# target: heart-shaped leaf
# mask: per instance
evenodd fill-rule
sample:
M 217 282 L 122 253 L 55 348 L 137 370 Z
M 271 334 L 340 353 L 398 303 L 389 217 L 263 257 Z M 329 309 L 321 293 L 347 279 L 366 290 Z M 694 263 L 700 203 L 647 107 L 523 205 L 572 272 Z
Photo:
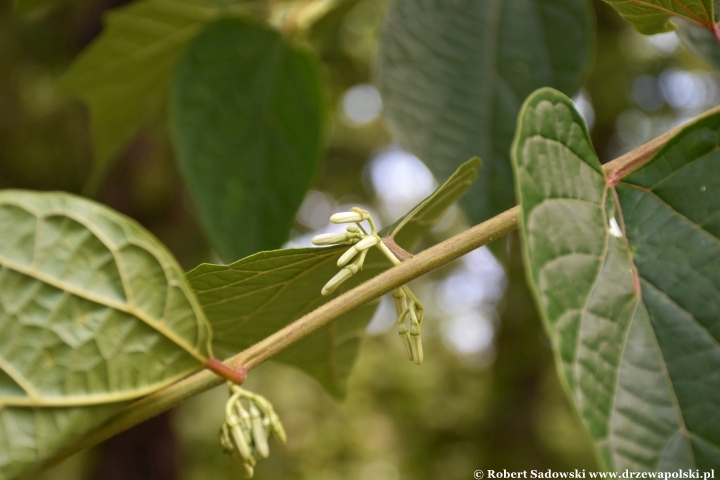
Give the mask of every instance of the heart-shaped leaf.
M 337 260 L 347 247 L 291 249 L 262 252 L 228 265 L 201 265 L 186 275 L 195 290 L 214 330 L 214 347 L 219 357 L 224 358 L 252 345 L 358 284 L 390 267 L 390 263 L 374 249 L 369 253 L 363 270 L 342 285 L 330 296 L 321 296 L 320 292 L 324 284 L 338 272 Z M 294 345 L 275 359 L 300 367 L 321 383 L 327 391 L 337 397 L 344 395 L 347 378 L 355 360 L 365 327 L 376 307 L 371 304 L 348 314 Z M 454 175 L 400 221 L 382 233 L 389 237 L 399 237 L 409 243 L 427 232 L 439 219 L 443 212 L 459 199 L 477 177 L 478 159 L 473 159 L 462 165 Z M 402 232 L 407 228 L 411 235 L 407 236 Z
M 570 94 L 576 93 L 591 62 L 593 22 L 589 2 L 574 0 L 514 0 L 502 1 L 392 0 L 379 46 L 376 79 L 383 98 L 384 109 L 393 131 L 402 144 L 427 164 L 437 178 L 446 178 L 467 158 L 478 155 L 485 161 L 483 175 L 460 202 L 473 224 L 485 220 L 513 206 L 515 202 L 509 152 L 513 137 L 517 114 L 525 97 L 539 87 L 552 86 Z
M 296 212 L 314 178 L 322 150 L 322 105 L 317 61 L 310 53 L 290 47 L 279 33 L 262 26 L 227 19 L 208 25 L 183 55 L 175 74 L 172 99 L 172 116 L 182 169 L 199 213 L 200 220 L 212 243 L 225 260 L 235 260 L 259 251 L 280 247 L 287 239 Z
M 67 439 L 76 438 L 119 407 L 119 403 L 145 395 L 174 382 L 199 369 L 211 354 L 211 331 L 203 313 L 175 260 L 157 240 L 134 222 L 98 204 L 66 194 L 43 194 L 20 191 L 2 191 L 0 195 L 0 419 L 0 472 L 6 477 L 11 477 L 33 463 L 49 458 Z
M 137 132 L 141 126 L 160 110 L 168 95 L 171 75 L 179 56 L 189 41 L 196 36 L 204 24 L 218 17 L 220 11 L 211 0 L 145 0 L 114 10 L 105 17 L 105 27 L 103 32 L 75 61 L 61 80 L 61 85 L 69 92 L 84 100 L 89 106 L 92 123 L 92 136 L 98 165 L 102 168 Z
M 673 17 L 683 18 L 702 26 L 714 32 L 716 28 L 714 18 L 714 7 L 713 0 L 605 0 L 627 20 L 641 33 L 648 35 L 670 31 L 676 28 L 672 21 Z
M 567 97 L 550 89 L 542 89 L 529 98 L 523 108 L 513 152 L 522 217 L 522 233 L 529 279 L 554 348 L 560 372 L 607 469 L 621 471 L 696 469 L 707 470 L 720 467 L 720 254 L 720 114 L 713 114 L 688 125 L 643 166 L 628 175 L 620 172 L 606 178 L 591 144 L 585 125 Z

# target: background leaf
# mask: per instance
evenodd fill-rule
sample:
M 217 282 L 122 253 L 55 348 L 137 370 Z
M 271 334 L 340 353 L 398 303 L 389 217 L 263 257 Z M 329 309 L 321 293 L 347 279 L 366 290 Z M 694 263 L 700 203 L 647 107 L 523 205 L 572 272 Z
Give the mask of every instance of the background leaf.
M 24 14 L 35 10 L 39 8 L 44 7 L 53 3 L 49 0 L 14 0 L 16 14 Z
M 208 0 L 146 0 L 113 10 L 105 18 L 105 27 L 102 33 L 75 61 L 61 80 L 61 85 L 70 92 L 85 101 L 90 109 L 92 124 L 92 137 L 99 170 L 123 147 L 149 118 L 158 113 L 167 98 L 172 71 L 179 56 L 189 41 L 197 35 L 203 25 L 217 17 L 220 11 Z
M 235 260 L 259 251 L 280 247 L 287 238 L 296 212 L 314 178 L 322 149 L 322 105 L 317 62 L 311 54 L 289 47 L 277 31 L 235 20 L 222 20 L 208 26 L 189 47 L 178 66 L 174 80 L 172 114 L 182 169 L 200 215 L 200 219 L 210 240 L 224 259 Z
M 100 205 L 66 194 L 44 194 L 7 190 L 0 193 L 0 437 L 5 439 L 0 457 L 0 471 L 5 477 L 47 458 L 68 439 L 77 437 L 118 408 L 119 402 L 140 397 L 172 383 L 198 369 L 210 354 L 210 330 L 205 317 L 173 257 L 147 232 L 132 221 Z M 114 406 L 85 408 L 29 408 L 34 407 L 73 407 L 108 404 Z
M 214 331 L 214 346 L 218 356 L 224 359 L 252 345 L 339 295 L 390 267 L 390 263 L 374 248 L 368 255 L 363 270 L 339 287 L 332 295 L 320 296 L 323 285 L 338 272 L 337 260 L 347 247 L 329 248 L 289 249 L 258 253 L 229 265 L 201 265 L 188 273 L 187 278 L 195 290 Z M 276 359 L 299 367 L 319 381 L 328 392 L 337 397 L 344 396 L 348 376 L 356 357 L 364 330 L 377 304 L 371 304 L 351 312 L 335 322 L 319 330 L 282 353 Z M 400 235 L 406 225 L 418 237 L 426 233 L 439 219 L 442 213 L 461 197 L 476 177 L 479 160 L 473 159 L 459 168 L 457 172 L 417 207 L 400 223 L 385 230 L 388 236 Z
M 661 470 L 692 468 L 707 470 L 720 467 L 720 375 L 720 323 L 720 115 L 716 114 L 690 124 L 663 147 L 646 165 L 623 179 L 607 179 L 594 152 L 584 122 L 566 96 L 546 88 L 529 98 L 522 112 L 513 153 L 522 208 L 523 239 L 531 283 L 555 351 L 558 367 L 608 470 Z
M 387 117 L 395 134 L 402 144 L 425 162 L 437 177 L 444 178 L 451 174 L 463 160 L 477 154 L 487 162 L 482 176 L 460 203 L 471 221 L 477 223 L 514 206 L 513 181 L 509 155 L 517 114 L 525 97 L 540 86 L 553 86 L 569 94 L 576 92 L 590 64 L 591 53 L 592 19 L 589 2 L 574 0 L 521 0 L 499 1 L 393 0 L 391 4 L 382 35 L 377 63 L 377 80 L 382 96 Z
M 676 33 L 686 47 L 694 53 L 702 57 L 713 65 L 715 69 L 720 68 L 720 46 L 712 31 L 689 21 L 679 19 L 674 20 L 678 27 Z
M 713 0 L 605 0 L 627 20 L 641 33 L 648 35 L 670 31 L 675 28 L 672 21 L 673 17 L 684 18 L 694 23 L 713 31 L 715 27 Z

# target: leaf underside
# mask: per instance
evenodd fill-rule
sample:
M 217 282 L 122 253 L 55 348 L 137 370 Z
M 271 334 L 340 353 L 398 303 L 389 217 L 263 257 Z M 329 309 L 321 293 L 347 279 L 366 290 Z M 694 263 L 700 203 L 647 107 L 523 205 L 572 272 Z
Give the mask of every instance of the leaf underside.
M 317 60 L 310 54 L 289 46 L 279 33 L 262 26 L 227 19 L 208 25 L 192 43 L 179 62 L 174 78 L 172 101 L 172 117 L 181 166 L 205 231 L 222 258 L 233 261 L 259 251 L 280 247 L 287 239 L 295 214 L 315 176 L 322 150 L 322 103 Z
M 506 210 L 514 205 L 513 177 L 508 153 L 512 142 L 517 114 L 525 97 L 541 86 L 551 86 L 570 94 L 576 92 L 591 62 L 593 22 L 589 2 L 574 0 L 494 0 L 490 1 L 394 0 L 390 5 L 379 47 L 376 80 L 383 98 L 384 110 L 394 133 L 403 145 L 424 161 L 438 178 L 446 178 L 466 159 L 476 154 L 485 160 L 483 175 L 460 202 L 471 222 L 478 223 Z
M 339 287 L 337 291 L 326 297 L 319 295 L 323 285 L 338 272 L 337 260 L 348 247 L 291 249 L 262 252 L 228 265 L 201 265 L 186 275 L 195 291 L 214 330 L 214 347 L 219 357 L 224 358 L 252 345 L 355 286 L 390 267 L 389 262 L 374 249 L 369 253 L 363 270 Z M 276 359 L 299 367 L 321 383 L 328 392 L 337 397 L 344 396 L 348 376 L 354 363 L 365 328 L 375 309 L 375 302 L 351 312 L 282 352 Z M 401 221 L 385 230 L 382 235 L 402 238 L 409 244 L 427 232 L 440 218 L 443 212 L 459 199 L 477 176 L 479 160 L 473 159 L 460 167 L 457 172 Z M 410 237 L 403 234 L 407 227 Z
M 51 457 L 55 449 L 78 437 L 119 408 L 121 402 L 140 397 L 172 383 L 198 369 L 211 354 L 209 325 L 174 259 L 157 240 L 132 221 L 97 204 L 71 195 L 58 193 L 43 194 L 9 190 L 0 192 L 0 478 L 13 476 L 34 464 Z
M 591 144 L 584 122 L 566 96 L 545 88 L 528 99 L 521 113 L 513 154 L 519 198 L 522 206 L 522 232 L 529 278 L 555 351 L 558 368 L 607 470 L 672 470 L 680 468 L 720 468 L 720 225 L 720 115 L 716 114 L 692 123 L 670 141 L 646 164 L 621 180 L 605 176 Z
M 714 25 L 714 7 L 713 0 L 604 0 L 609 4 L 624 18 L 630 22 L 641 33 L 649 35 L 670 31 L 675 29 L 672 18 L 682 18 L 712 30 Z

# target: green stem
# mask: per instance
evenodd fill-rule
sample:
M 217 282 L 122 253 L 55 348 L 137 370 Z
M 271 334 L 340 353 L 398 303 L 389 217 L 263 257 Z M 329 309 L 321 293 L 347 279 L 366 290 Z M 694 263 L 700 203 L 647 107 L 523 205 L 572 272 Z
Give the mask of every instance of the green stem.
M 433 270 L 443 266 L 477 248 L 504 236 L 517 228 L 519 208 L 516 207 L 420 253 L 321 306 L 317 309 L 224 362 L 228 366 L 246 371 L 251 370 L 289 346 L 347 313 Z M 105 423 L 60 453 L 53 461 L 39 466 L 31 475 L 43 470 L 76 453 L 89 448 L 111 437 L 169 409 L 198 394 L 222 384 L 225 380 L 208 370 L 204 370 L 183 380 L 132 403 L 122 409 Z
M 392 263 L 396 266 L 402 263 L 393 253 L 383 242 L 381 238 L 378 235 L 378 242 L 377 246 L 381 251 L 388 259 Z
M 479 247 L 502 237 L 518 228 L 520 208 L 515 207 L 499 215 L 428 249 L 414 256 L 327 303 L 277 332 L 224 362 L 228 366 L 243 373 L 252 369 L 294 343 L 347 313 L 433 270 L 441 267 Z M 93 446 L 127 429 L 176 406 L 189 398 L 222 384 L 224 380 L 208 370 L 204 370 L 128 405 L 103 424 L 63 451 L 52 461 L 38 466 L 29 476 L 58 463 L 63 459 Z M 648 161 L 677 131 L 677 129 L 607 164 L 604 168 L 610 179 L 617 178 L 638 168 Z M 719 110 L 719 107 L 705 113 L 709 115 Z

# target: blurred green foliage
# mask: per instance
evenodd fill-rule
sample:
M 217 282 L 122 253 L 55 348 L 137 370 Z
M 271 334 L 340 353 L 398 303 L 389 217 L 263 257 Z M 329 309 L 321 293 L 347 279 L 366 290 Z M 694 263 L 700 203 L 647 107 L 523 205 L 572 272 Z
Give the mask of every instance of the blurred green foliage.
M 439 324 L 448 320 L 438 313 L 427 319 L 426 361 L 420 368 L 407 361 L 394 331 L 366 338 L 344 403 L 336 403 L 313 380 L 288 367 L 270 364 L 253 372 L 247 385 L 273 401 L 288 430 L 288 447 L 272 446 L 272 457 L 258 465 L 256 478 L 392 480 L 468 479 L 476 468 L 597 469 L 589 443 L 559 385 L 554 365 L 519 264 L 516 236 L 497 244 L 508 270 L 508 289 L 499 305 L 493 344 L 481 361 L 457 353 L 445 345 Z M 0 5 L 0 187 L 81 192 L 90 177 L 93 161 L 87 109 L 59 91 L 57 81 L 73 60 L 101 30 L 100 13 L 123 2 L 115 0 L 67 0 L 13 13 L 11 1 Z M 610 160 L 717 102 L 717 80 L 706 63 L 666 36 L 664 43 L 640 36 L 605 3 L 596 0 L 597 46 L 595 66 L 584 85 L 585 97 L 595 112 L 591 136 L 602 161 Z M 361 126 L 348 122 L 340 108 L 344 93 L 353 86 L 371 82 L 378 29 L 386 7 L 385 0 L 351 0 L 343 3 L 317 24 L 307 37 L 324 62 L 328 149 L 313 188 L 331 195 L 341 204 L 360 203 L 371 205 L 380 197 L 368 186 L 366 166 L 373 153 L 393 141 L 381 118 Z M 164 118 L 151 120 L 120 155 L 99 188 L 98 200 L 138 220 L 164 242 L 187 270 L 213 258 L 180 175 Z M 182 479 L 237 478 L 233 469 L 216 444 L 226 393 L 224 388 L 197 397 L 173 413 L 182 453 L 178 459 Z M 41 476 L 47 480 L 89 478 L 98 458 L 97 449 L 72 459 Z M 669 95 L 675 77 L 706 85 L 704 101 L 685 103 Z M 420 291 L 432 295 L 434 283 L 452 272 L 446 269 L 429 276 Z M 462 226 L 462 219 L 430 238 L 433 242 Z M 641 97 L 645 83 L 656 90 L 655 96 Z M 294 234 L 301 235 L 310 229 L 297 221 Z

